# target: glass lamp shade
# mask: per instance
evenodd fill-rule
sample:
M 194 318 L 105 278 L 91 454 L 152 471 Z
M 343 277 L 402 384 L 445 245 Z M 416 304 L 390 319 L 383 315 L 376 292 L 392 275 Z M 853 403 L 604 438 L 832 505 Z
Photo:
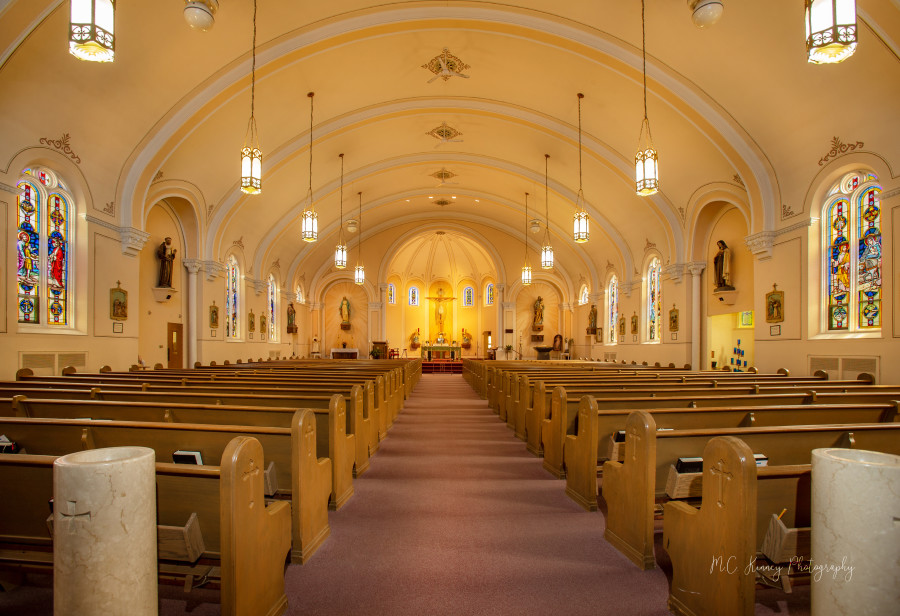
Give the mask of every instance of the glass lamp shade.
M 114 58 L 115 39 L 114 30 L 115 0 L 70 0 L 69 53 L 82 60 L 100 62 L 112 62 Z
M 218 8 L 218 0 L 186 0 L 184 10 L 184 18 L 192 29 L 203 31 L 209 30 L 215 24 L 215 14 Z
M 363 285 L 365 282 L 365 269 L 363 265 L 356 265 L 354 273 L 354 283 L 358 285 Z
M 576 243 L 586 243 L 589 239 L 589 220 L 587 212 L 583 210 L 580 210 L 575 213 L 573 223 L 573 238 Z
M 702 29 L 713 25 L 719 21 L 724 11 L 724 6 L 722 0 L 688 0 L 689 7 L 692 12 L 692 20 L 695 26 Z
M 257 147 L 244 146 L 241 151 L 241 191 L 247 194 L 259 194 L 261 191 L 261 150 Z
M 532 267 L 525 265 L 522 269 L 522 285 L 527 286 L 531 285 L 532 281 Z
M 335 251 L 335 268 L 342 269 L 346 268 L 347 262 L 347 246 L 343 244 L 337 244 Z
M 657 193 L 659 185 L 658 172 L 658 155 L 655 149 L 651 145 L 638 151 L 635 157 L 636 189 L 637 196 L 648 196 Z
M 307 242 L 313 242 L 317 241 L 318 230 L 317 217 L 317 213 L 311 208 L 303 211 L 301 223 L 301 238 Z
M 838 63 L 850 57 L 855 51 L 857 44 L 857 29 L 855 0 L 805 0 L 806 43 L 809 63 Z
M 554 265 L 554 258 L 552 246 L 548 243 L 542 247 L 541 254 L 541 267 L 546 270 L 553 269 Z

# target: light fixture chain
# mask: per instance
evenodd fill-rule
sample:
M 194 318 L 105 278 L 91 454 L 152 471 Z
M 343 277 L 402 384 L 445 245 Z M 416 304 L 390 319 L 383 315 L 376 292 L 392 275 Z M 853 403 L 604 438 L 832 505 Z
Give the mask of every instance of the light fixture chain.
M 546 244 L 549 244 L 549 201 L 548 176 L 549 154 L 545 154 L 545 227 L 546 225 L 545 234 L 547 239 Z
M 313 163 L 312 159 L 313 141 L 313 117 L 314 93 L 310 92 L 308 95 L 310 99 L 310 119 L 309 142 L 309 187 L 308 191 L 310 196 L 310 201 L 312 205 L 312 175 Z
M 526 191 L 525 196 L 525 215 L 524 240 L 524 262 L 527 267 L 527 243 L 528 221 L 528 194 Z
M 257 15 L 257 1 L 254 0 L 253 7 L 253 24 L 252 47 L 251 87 L 251 120 L 254 116 L 255 102 L 255 79 L 256 57 L 256 47 L 257 29 L 256 25 Z
M 578 95 L 578 119 L 579 157 L 579 192 L 582 192 L 583 185 L 582 182 L 582 121 L 581 102 L 584 95 L 580 93 Z
M 358 193 L 359 201 L 358 231 L 359 232 L 358 243 L 358 254 L 359 252 L 358 258 L 359 262 L 362 262 L 361 241 L 362 232 L 361 219 L 361 191 Z
M 642 8 L 641 16 L 642 20 L 642 47 L 643 69 L 643 87 L 644 117 L 645 121 L 648 117 L 647 108 L 647 92 L 646 69 L 646 47 L 645 24 L 645 0 L 642 0 L 641 4 Z
M 339 206 L 340 212 L 339 243 L 343 246 L 343 239 L 342 235 L 343 227 L 342 216 L 343 194 L 344 172 L 344 157 L 343 153 L 340 154 L 341 166 L 340 195 L 340 202 Z

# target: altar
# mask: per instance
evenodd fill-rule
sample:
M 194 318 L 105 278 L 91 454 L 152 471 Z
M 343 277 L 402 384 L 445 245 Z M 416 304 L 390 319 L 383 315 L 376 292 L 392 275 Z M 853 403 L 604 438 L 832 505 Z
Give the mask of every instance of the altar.
M 445 345 L 423 345 L 421 348 L 421 357 L 428 361 L 435 359 L 461 359 L 461 346 Z
M 358 348 L 334 348 L 330 349 L 330 359 L 358 359 L 359 352 Z

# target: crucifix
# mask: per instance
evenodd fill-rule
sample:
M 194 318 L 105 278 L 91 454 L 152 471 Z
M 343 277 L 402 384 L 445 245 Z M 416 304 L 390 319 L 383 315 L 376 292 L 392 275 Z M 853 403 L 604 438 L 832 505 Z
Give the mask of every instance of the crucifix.
M 720 459 L 717 463 L 716 466 L 710 469 L 711 474 L 718 477 L 718 487 L 717 504 L 720 508 L 724 508 L 724 495 L 723 493 L 725 481 L 730 481 L 733 477 L 732 473 L 724 471 L 724 460 Z
M 455 300 L 457 298 L 451 297 L 444 297 L 444 289 L 438 289 L 436 297 L 427 297 L 426 299 L 430 300 L 436 303 L 435 312 L 435 319 L 438 329 L 438 334 L 443 336 L 444 332 L 443 329 L 444 325 L 445 309 L 443 302 Z
M 628 432 L 628 436 L 633 446 L 630 449 L 632 462 L 636 462 L 637 456 L 637 449 L 639 445 L 641 438 L 640 434 L 636 428 L 630 428 Z M 626 452 L 628 449 L 626 446 Z
M 66 507 L 67 511 L 60 511 L 59 513 L 63 521 L 68 522 L 68 530 L 70 534 L 74 534 L 76 530 L 75 524 L 79 519 L 85 522 L 89 522 L 91 518 L 90 510 L 77 513 L 78 508 L 77 501 L 66 501 Z

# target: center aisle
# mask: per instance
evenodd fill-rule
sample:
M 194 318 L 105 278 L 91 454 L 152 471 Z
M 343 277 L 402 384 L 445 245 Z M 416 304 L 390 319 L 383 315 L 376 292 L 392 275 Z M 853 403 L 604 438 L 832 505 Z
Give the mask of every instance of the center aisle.
M 286 582 L 291 614 L 344 615 L 489 615 L 570 614 L 665 615 L 668 589 L 664 574 L 658 570 L 641 572 L 603 539 L 603 516 L 586 512 L 566 496 L 564 482 L 553 478 L 460 376 L 425 374 L 372 461 L 369 471 L 354 482 L 355 494 L 339 512 L 330 513 L 331 537 L 305 566 L 289 566 Z

